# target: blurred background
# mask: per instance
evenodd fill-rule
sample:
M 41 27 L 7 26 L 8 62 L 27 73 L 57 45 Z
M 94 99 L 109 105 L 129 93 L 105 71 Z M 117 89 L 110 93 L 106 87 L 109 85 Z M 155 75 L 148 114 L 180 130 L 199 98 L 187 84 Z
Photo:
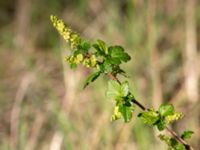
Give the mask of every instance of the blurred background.
M 82 67 L 75 70 L 70 69 L 64 58 L 69 52 L 69 48 L 53 27 L 49 19 L 50 14 L 57 15 L 76 31 L 80 32 L 83 38 L 95 40 L 101 38 L 109 45 L 121 44 L 130 53 L 132 60 L 123 66 L 129 76 L 128 80 L 131 84 L 131 88 L 136 98 L 148 107 L 158 108 L 161 103 L 172 103 L 178 111 L 183 112 L 186 117 L 171 126 L 179 134 L 188 129 L 192 130 L 196 133 L 189 142 L 198 150 L 200 146 L 200 86 L 199 81 L 200 67 L 200 1 L 196 0 L 75 0 L 0 0 L 0 150 L 7 150 L 163 150 L 167 149 L 164 143 L 158 140 L 158 132 L 150 127 L 143 124 L 136 116 L 140 109 L 136 109 L 131 122 L 126 124 L 122 121 L 110 122 L 113 106 L 112 101 L 105 98 L 105 93 L 108 79 L 102 77 L 96 82 L 91 84 L 86 90 L 82 90 L 84 80 L 90 71 Z

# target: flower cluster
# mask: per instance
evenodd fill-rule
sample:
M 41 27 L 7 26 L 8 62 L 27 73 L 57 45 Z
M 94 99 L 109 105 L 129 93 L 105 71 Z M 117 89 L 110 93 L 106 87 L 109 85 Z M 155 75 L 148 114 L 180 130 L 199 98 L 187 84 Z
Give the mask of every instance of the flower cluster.
M 74 64 L 77 65 L 81 64 L 86 67 L 88 68 L 92 67 L 91 68 L 97 67 L 97 60 L 95 55 L 87 56 L 82 55 L 84 54 L 76 54 L 78 55 L 73 55 L 66 57 L 66 59 L 70 64 Z
M 114 108 L 113 115 L 111 117 L 111 121 L 117 120 L 121 118 L 122 118 L 122 114 L 119 110 L 119 106 L 117 106 Z
M 166 116 L 166 120 L 168 124 L 173 123 L 173 122 L 183 118 L 185 116 L 181 113 L 175 112 L 177 113 L 175 113 L 172 115 Z
M 78 45 L 81 43 L 81 39 L 79 35 L 80 34 L 78 34 L 75 32 L 74 32 L 68 27 L 64 24 L 63 20 L 59 19 L 55 16 L 51 15 L 50 18 L 53 24 L 53 25 L 58 31 L 65 40 L 65 41 L 70 43 L 72 49 L 75 50 L 76 50 Z

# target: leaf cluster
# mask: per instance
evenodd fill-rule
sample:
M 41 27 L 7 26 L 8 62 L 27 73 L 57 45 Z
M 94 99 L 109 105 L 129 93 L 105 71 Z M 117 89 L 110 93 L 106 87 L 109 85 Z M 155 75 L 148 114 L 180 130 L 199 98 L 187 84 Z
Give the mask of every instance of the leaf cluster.
M 134 107 L 131 103 L 132 98 L 133 100 L 133 96 L 130 92 L 129 86 L 127 81 L 126 81 L 122 83 L 121 84 L 114 80 L 110 80 L 108 83 L 108 88 L 106 94 L 107 98 L 112 99 L 114 99 L 116 104 L 114 110 L 113 114 L 111 118 L 112 121 L 115 120 L 123 118 L 125 122 L 129 122 L 131 120 L 133 111 L 134 111 Z
M 187 150 L 187 145 L 185 145 L 181 143 L 177 142 L 179 141 L 173 137 L 168 136 L 166 135 L 160 134 L 158 137 L 168 145 L 168 150 Z M 187 140 L 185 139 L 190 139 L 192 135 L 194 132 L 192 131 L 184 131 L 181 136 L 182 139 Z
M 140 117 L 144 123 L 154 126 L 156 126 L 160 132 L 161 131 L 164 130 L 167 126 L 168 124 L 172 123 L 177 120 L 182 118 L 184 116 L 181 113 L 175 112 L 173 105 L 169 104 L 163 104 L 159 107 L 158 111 L 156 111 L 153 109 L 151 109 L 148 111 L 143 112 L 138 115 L 139 119 Z

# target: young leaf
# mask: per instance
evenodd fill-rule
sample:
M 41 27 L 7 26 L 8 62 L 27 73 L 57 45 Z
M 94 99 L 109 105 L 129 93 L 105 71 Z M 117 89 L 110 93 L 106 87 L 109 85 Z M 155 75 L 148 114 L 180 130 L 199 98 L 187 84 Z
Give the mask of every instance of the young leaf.
M 125 62 L 129 61 L 131 58 L 128 54 L 129 53 L 124 52 L 124 51 L 123 47 L 119 46 L 111 46 L 108 48 L 108 52 L 111 58 L 110 59 L 111 63 L 114 64 L 121 64 L 122 61 Z
M 163 131 L 166 127 L 166 123 L 164 119 L 160 119 L 158 122 L 157 124 L 156 122 L 157 127 L 159 131 Z
M 86 53 L 87 51 L 88 53 L 88 51 L 91 47 L 91 45 L 89 41 L 84 41 L 81 45 L 82 50 Z
M 119 95 L 120 85 L 117 81 L 113 80 L 110 80 L 108 83 L 108 88 L 106 93 L 106 97 L 110 99 L 113 99 L 114 97 L 114 99 L 118 97 Z
M 162 116 L 166 117 L 165 116 L 173 115 L 174 113 L 174 109 L 173 105 L 169 104 L 164 105 L 163 103 L 159 108 L 159 112 L 161 115 Z
M 105 60 L 103 63 L 103 64 L 100 65 L 100 68 L 101 72 L 108 73 L 112 71 L 112 65 L 109 60 Z
M 124 119 L 124 122 L 129 122 L 130 121 L 132 117 L 133 109 L 132 107 L 128 107 L 125 105 L 119 105 L 119 113 L 120 111 Z
M 96 72 L 90 75 L 89 76 L 86 80 L 83 88 L 86 88 L 90 83 L 94 81 L 100 76 L 101 72 L 99 71 L 97 72 Z
M 177 142 L 177 140 L 171 137 L 161 134 L 160 133 L 159 138 L 163 141 L 169 146 L 168 150 L 186 150 L 185 146 L 184 145 Z
M 170 142 L 171 137 L 170 139 L 170 137 L 163 134 L 161 134 L 157 137 L 161 138 L 159 139 L 163 141 L 168 145 L 170 145 L 171 140 Z
M 97 43 L 96 43 L 92 45 L 96 50 L 96 54 L 101 56 L 105 56 L 107 53 L 107 48 L 105 42 L 101 40 L 97 40 Z
M 129 91 L 129 86 L 127 81 L 126 81 L 122 83 L 120 89 L 120 96 L 122 97 L 126 97 L 128 95 Z
M 105 42 L 101 40 L 97 40 L 97 42 L 99 46 L 99 47 L 102 51 L 106 52 L 106 48 L 107 50 Z
M 179 143 L 180 144 L 178 144 L 174 147 L 172 147 L 176 150 L 186 150 L 185 146 L 184 145 Z
M 193 133 L 194 135 L 194 132 L 192 131 L 184 131 L 184 132 L 181 136 L 182 139 L 190 139 Z
M 169 146 L 175 150 L 186 150 L 185 146 L 182 144 L 178 143 L 178 142 L 175 138 L 171 138 L 170 141 Z
M 117 81 L 113 80 L 110 80 L 108 83 L 108 89 L 106 93 L 107 97 L 111 99 L 113 98 L 114 99 L 119 100 L 117 99 L 122 99 L 127 96 L 129 92 L 129 88 L 128 83 L 127 81 L 124 82 L 120 85 Z
M 138 117 L 140 117 L 144 123 L 146 123 L 150 125 L 154 125 L 159 119 L 159 115 L 156 111 L 152 110 L 151 110 L 147 112 L 143 112 L 138 115 Z
M 70 66 L 71 69 L 75 69 L 77 66 L 77 64 L 73 63 L 71 63 Z

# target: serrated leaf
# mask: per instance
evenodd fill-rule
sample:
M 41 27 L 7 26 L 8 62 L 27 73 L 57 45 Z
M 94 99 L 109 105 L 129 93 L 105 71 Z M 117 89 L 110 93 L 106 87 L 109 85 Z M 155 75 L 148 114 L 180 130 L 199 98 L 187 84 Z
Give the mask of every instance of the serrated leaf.
M 107 98 L 112 99 L 117 99 L 115 100 L 124 99 L 122 98 L 127 96 L 129 92 L 129 88 L 128 83 L 127 81 L 124 82 L 120 85 L 117 81 L 113 80 L 110 80 L 108 83 L 108 88 L 106 94 Z
M 124 52 L 124 51 L 123 47 L 119 46 L 111 46 L 108 48 L 108 52 L 110 56 L 110 60 L 112 64 L 121 64 L 122 61 L 125 62 L 129 61 L 131 58 L 128 54 L 129 53 Z
M 120 96 L 122 97 L 126 97 L 128 95 L 129 91 L 129 86 L 127 81 L 126 81 L 122 83 L 120 89 Z
M 138 115 L 138 117 L 140 117 L 144 123 L 151 125 L 154 125 L 159 119 L 159 115 L 156 111 L 152 110 L 151 110 L 147 112 L 143 112 Z
M 189 139 L 193 136 L 191 135 L 194 134 L 194 132 L 192 131 L 184 131 L 184 132 L 181 136 L 182 139 Z
M 110 99 L 113 99 L 114 97 L 114 99 L 118 97 L 119 95 L 120 85 L 117 81 L 113 80 L 110 80 L 108 83 L 108 88 L 106 93 L 106 97 Z
M 90 83 L 94 81 L 100 76 L 101 72 L 99 71 L 97 72 L 96 72 L 88 76 L 88 78 L 86 80 L 83 88 L 86 88 Z
M 102 72 L 107 73 L 111 72 L 112 70 L 112 66 L 109 60 L 105 60 L 103 63 L 103 64 L 100 65 L 100 68 Z
M 163 103 L 159 108 L 159 111 L 160 115 L 165 117 L 166 116 L 173 115 L 174 113 L 174 109 L 173 105 L 169 104 L 164 105 Z

